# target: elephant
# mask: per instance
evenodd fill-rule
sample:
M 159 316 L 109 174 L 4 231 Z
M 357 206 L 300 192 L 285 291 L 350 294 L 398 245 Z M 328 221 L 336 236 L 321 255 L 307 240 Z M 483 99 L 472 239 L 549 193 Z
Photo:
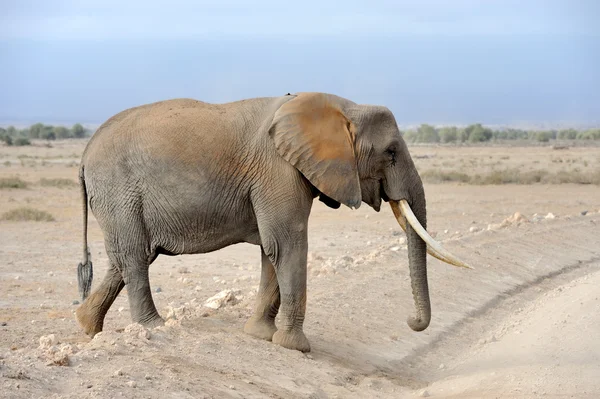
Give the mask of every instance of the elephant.
M 427 252 L 454 266 L 468 266 L 441 247 L 426 232 L 426 203 L 423 185 L 391 111 L 384 106 L 360 105 L 332 94 L 303 92 L 276 97 L 257 98 L 222 104 L 212 104 L 190 99 L 172 99 L 128 109 L 108 119 L 91 138 L 82 156 L 79 175 L 83 204 L 83 260 L 78 266 L 78 282 L 83 301 L 76 311 L 76 317 L 84 332 L 92 336 L 102 330 L 105 315 L 121 290 L 126 286 L 132 321 L 150 328 L 165 324 L 154 305 L 148 273 L 150 264 L 160 255 L 201 254 L 242 242 L 260 245 L 262 269 L 254 313 L 245 324 L 244 331 L 252 336 L 303 352 L 310 351 L 310 344 L 303 331 L 306 307 L 307 265 L 307 222 L 315 197 L 336 210 L 343 204 L 356 210 L 363 202 L 379 212 L 382 201 L 390 203 L 396 218 L 407 234 L 409 268 L 416 313 L 406 321 L 412 330 L 421 331 L 428 327 L 431 318 L 426 259 Z M 87 240 L 88 204 L 103 232 L 109 268 L 101 284 L 90 294 L 93 271 Z

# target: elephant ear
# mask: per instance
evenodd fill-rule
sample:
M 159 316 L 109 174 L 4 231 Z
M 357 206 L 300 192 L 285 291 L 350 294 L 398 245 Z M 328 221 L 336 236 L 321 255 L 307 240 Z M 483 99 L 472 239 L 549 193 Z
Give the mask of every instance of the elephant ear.
M 361 201 L 361 193 L 354 149 L 354 126 L 342 111 L 338 98 L 331 95 L 316 93 L 301 93 L 280 107 L 275 114 L 269 133 L 275 144 L 278 153 L 301 172 L 316 188 L 328 197 L 351 208 L 359 208 Z

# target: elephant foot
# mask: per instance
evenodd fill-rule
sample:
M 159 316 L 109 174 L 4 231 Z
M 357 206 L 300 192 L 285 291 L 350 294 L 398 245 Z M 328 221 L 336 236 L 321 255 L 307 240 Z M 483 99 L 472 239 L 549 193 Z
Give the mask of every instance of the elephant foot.
M 76 318 L 79 324 L 83 330 L 85 334 L 89 335 L 90 337 L 94 337 L 98 333 L 102 331 L 103 327 L 103 318 L 101 317 L 88 306 L 89 301 L 86 301 L 76 309 Z
M 145 328 L 150 329 L 163 326 L 165 325 L 165 321 L 162 317 L 157 314 L 156 316 L 148 320 L 144 321 L 133 321 L 140 324 L 145 327 Z
M 274 334 L 277 330 L 275 324 L 274 319 L 267 319 L 265 318 L 252 316 L 246 323 L 244 327 L 244 332 L 254 337 L 265 340 L 270 341 L 272 340 Z
M 272 338 L 272 342 L 279 345 L 289 349 L 298 350 L 302 352 L 310 352 L 310 346 L 309 342 L 302 330 L 297 330 L 287 331 L 279 330 L 275 332 Z

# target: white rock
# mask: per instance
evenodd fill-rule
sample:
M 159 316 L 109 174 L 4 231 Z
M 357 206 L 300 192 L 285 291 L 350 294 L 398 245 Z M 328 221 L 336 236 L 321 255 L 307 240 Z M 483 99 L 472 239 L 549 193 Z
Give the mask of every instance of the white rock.
M 151 336 L 150 331 L 140 324 L 138 323 L 132 323 L 126 327 L 124 331 L 131 336 L 135 338 L 135 337 L 148 340 Z
M 557 217 L 552 213 L 548 213 L 545 217 L 545 219 L 549 220 L 554 219 Z
M 117 308 L 118 312 L 122 312 L 125 308 L 121 306 L 120 308 L 119 306 L 118 310 Z
M 224 290 L 206 300 L 203 306 L 213 309 L 218 309 L 224 306 L 229 305 L 234 305 L 237 301 L 234 290 L 228 289 L 229 290 Z
M 49 349 L 54 345 L 55 345 L 57 341 L 55 335 L 53 334 L 49 334 L 51 335 L 42 336 L 40 337 L 39 342 L 40 344 L 39 349 Z
M 480 230 L 479 228 L 475 226 L 471 226 L 469 229 L 469 232 L 474 233 L 474 232 L 478 232 Z
M 406 242 L 406 237 L 401 237 L 398 239 L 398 243 L 401 245 L 405 244 Z
M 398 246 L 393 246 L 395 247 L 391 247 L 390 250 L 392 251 L 396 251 L 400 250 L 400 247 Z

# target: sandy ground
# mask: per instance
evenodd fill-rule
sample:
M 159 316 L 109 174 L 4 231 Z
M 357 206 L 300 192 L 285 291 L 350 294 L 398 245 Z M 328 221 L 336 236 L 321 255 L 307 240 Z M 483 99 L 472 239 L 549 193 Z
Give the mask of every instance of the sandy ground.
M 25 205 L 48 211 L 56 218 L 55 222 L 0 222 L 0 398 L 116 397 L 142 398 L 389 398 L 434 397 L 471 398 L 600 397 L 600 187 L 591 185 L 473 186 L 453 184 L 427 184 L 429 230 L 450 250 L 477 268 L 472 271 L 453 268 L 430 258 L 429 273 L 433 313 L 431 327 L 418 334 L 409 329 L 404 320 L 413 312 L 405 239 L 387 207 L 377 214 L 365 205 L 358 210 L 330 210 L 316 200 L 310 220 L 309 289 L 305 331 L 314 349 L 307 355 L 246 336 L 241 329 L 251 313 L 260 271 L 259 247 L 240 244 L 211 254 L 160 258 L 151 266 L 151 281 L 158 310 L 168 319 L 166 326 L 149 331 L 131 324 L 126 296 L 123 292 L 106 316 L 105 331 L 91 340 L 82 333 L 73 317 L 78 297 L 75 269 L 81 254 L 81 213 L 78 189 L 42 186 L 39 179 L 61 177 L 76 180 L 78 158 L 85 144 L 74 140 L 45 147 L 13 148 L 0 147 L 0 177 L 17 176 L 31 183 L 27 189 L 0 189 L 0 213 Z M 555 152 L 549 147 L 511 148 L 467 148 L 413 147 L 412 152 L 421 171 L 435 168 L 502 167 L 559 170 L 564 167 L 597 168 L 600 162 L 597 148 L 572 148 Z M 90 219 L 90 239 L 97 285 L 107 267 L 101 232 L 94 218 Z M 219 309 L 205 308 L 204 301 L 223 290 L 231 290 L 236 299 Z M 501 222 L 519 211 L 526 220 Z

